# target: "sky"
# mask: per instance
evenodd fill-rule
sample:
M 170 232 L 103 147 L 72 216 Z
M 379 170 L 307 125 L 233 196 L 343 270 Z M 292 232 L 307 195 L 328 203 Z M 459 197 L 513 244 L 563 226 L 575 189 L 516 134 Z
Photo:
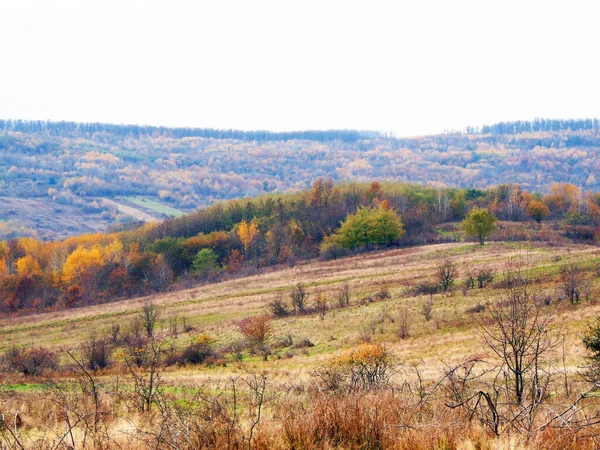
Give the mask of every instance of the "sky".
M 496 0 L 393 1 L 315 0 L 214 0 L 208 1 L 156 0 L 1 0 L 0 5 L 0 118 L 63 120 L 175 126 L 273 130 L 334 129 L 380 130 L 406 136 L 439 133 L 447 130 L 511 120 L 529 120 L 537 117 L 560 118 L 596 117 L 600 115 L 599 0 Z

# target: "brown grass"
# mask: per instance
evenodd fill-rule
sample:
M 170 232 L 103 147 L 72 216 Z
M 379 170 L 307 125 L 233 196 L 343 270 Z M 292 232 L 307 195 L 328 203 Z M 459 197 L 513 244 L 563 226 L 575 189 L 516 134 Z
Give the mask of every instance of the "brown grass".
M 419 417 L 412 414 L 415 398 L 391 392 L 361 393 L 339 396 L 307 391 L 314 382 L 312 371 L 336 354 L 367 339 L 384 344 L 388 352 L 407 367 L 416 365 L 426 380 L 438 380 L 444 368 L 479 353 L 492 363 L 496 360 L 483 346 L 476 333 L 477 324 L 486 317 L 486 312 L 468 312 L 475 306 L 488 304 L 502 292 L 498 277 L 489 288 L 469 290 L 465 297 L 459 288 L 465 276 L 464 265 L 492 267 L 500 277 L 509 258 L 524 258 L 538 279 L 534 287 L 549 297 L 556 298 L 560 265 L 574 262 L 582 264 L 588 278 L 594 282 L 594 301 L 600 289 L 594 266 L 600 255 L 597 247 L 581 245 L 553 246 L 537 243 L 530 246 L 496 242 L 484 246 L 456 243 L 377 252 L 335 261 L 317 261 L 290 268 L 269 269 L 256 275 L 159 295 L 84 308 L 0 320 L 0 352 L 13 345 L 43 345 L 58 351 L 77 347 L 93 331 L 102 336 L 115 322 L 127 330 L 143 303 L 149 299 L 162 309 L 162 333 L 166 334 L 168 318 L 182 317 L 194 330 L 166 338 L 175 346 L 181 348 L 205 331 L 223 348 L 241 338 L 238 328 L 239 319 L 269 313 L 269 305 L 279 294 L 287 303 L 292 286 L 302 281 L 311 293 L 310 307 L 317 289 L 330 300 L 323 321 L 317 313 L 273 319 L 273 343 L 286 335 L 295 343 L 306 337 L 316 345 L 309 348 L 277 347 L 265 362 L 260 355 L 245 355 L 241 365 L 226 354 L 223 365 L 201 366 L 175 366 L 161 369 L 161 378 L 168 393 L 174 391 L 171 401 L 182 402 L 181 389 L 221 385 L 236 377 L 259 373 L 267 377 L 275 399 L 269 402 L 252 442 L 255 448 L 522 448 L 569 447 L 589 448 L 594 439 L 579 441 L 582 435 L 573 436 L 561 429 L 546 429 L 527 440 L 520 436 L 494 436 L 477 421 L 469 421 L 459 413 L 433 401 Z M 64 426 L 54 397 L 39 387 L 46 381 L 42 378 L 26 378 L 12 374 L 0 377 L 0 413 L 19 411 L 25 423 L 23 433 L 32 443 L 50 429 Z M 129 382 L 123 378 L 123 367 L 118 364 L 94 375 L 105 389 L 105 408 L 111 412 L 107 425 L 118 444 L 128 448 L 142 448 L 152 441 L 139 442 L 139 427 L 143 422 L 151 428 L 167 419 L 150 414 L 141 416 L 130 410 L 122 396 L 114 395 L 115 382 L 127 387 Z M 580 337 L 588 321 L 600 314 L 600 303 L 595 302 L 564 306 L 556 324 L 564 340 L 551 357 L 561 364 L 563 347 L 568 375 L 575 381 L 585 356 Z M 433 279 L 436 267 L 449 257 L 458 264 L 460 273 L 454 290 L 434 296 L 433 319 L 427 322 L 419 311 L 427 296 L 414 296 L 411 289 L 422 281 Z M 405 307 L 412 321 L 408 339 L 398 338 L 398 313 Z M 338 308 L 335 293 L 347 281 L 352 295 L 350 307 Z M 248 415 L 240 421 L 236 443 L 247 447 Z M 72 372 L 51 375 L 62 384 L 77 381 Z M 415 379 L 400 372 L 392 380 L 396 387 Z M 225 449 L 221 427 L 211 445 Z M 376 293 L 387 290 L 391 297 L 376 299 Z M 14 388 L 31 382 L 31 390 Z M 207 433 L 212 425 L 205 423 Z

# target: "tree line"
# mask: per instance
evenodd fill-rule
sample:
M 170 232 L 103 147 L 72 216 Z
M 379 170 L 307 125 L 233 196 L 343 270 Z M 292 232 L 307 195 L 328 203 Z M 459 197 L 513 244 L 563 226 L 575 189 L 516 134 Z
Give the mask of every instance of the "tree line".
M 54 121 L 10 119 L 0 121 L 0 131 L 45 134 L 52 136 L 89 136 L 96 133 L 107 133 L 112 135 L 138 138 L 145 136 L 158 134 L 175 138 L 197 137 L 219 139 L 230 139 L 244 141 L 281 141 L 296 140 L 326 141 L 339 140 L 343 142 L 355 142 L 361 139 L 370 139 L 380 137 L 382 133 L 374 131 L 344 130 L 315 130 L 280 132 L 276 132 L 264 130 L 249 130 L 179 127 L 116 124 L 93 122 Z
M 537 118 L 532 121 L 519 121 L 501 122 L 490 125 L 485 125 L 481 127 L 466 127 L 467 133 L 492 134 L 518 134 L 523 133 L 546 132 L 572 131 L 591 130 L 598 132 L 600 129 L 600 121 L 596 118 L 574 119 L 555 119 Z

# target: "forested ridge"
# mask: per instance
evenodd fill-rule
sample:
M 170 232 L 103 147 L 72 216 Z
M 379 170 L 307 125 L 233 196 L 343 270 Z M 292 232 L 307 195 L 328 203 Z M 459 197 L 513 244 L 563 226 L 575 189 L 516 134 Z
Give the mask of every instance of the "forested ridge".
M 121 232 L 90 234 L 59 241 L 43 242 L 30 237 L 0 241 L 0 312 L 5 314 L 26 311 L 69 308 L 167 289 L 172 285 L 189 279 L 212 280 L 249 273 L 264 267 L 280 264 L 294 265 L 299 261 L 317 257 L 333 258 L 384 246 L 411 245 L 463 239 L 458 223 L 475 207 L 486 208 L 501 220 L 528 225 L 529 233 L 499 231 L 494 239 L 524 239 L 553 240 L 563 236 L 593 243 L 600 235 L 600 193 L 586 191 L 571 184 L 554 184 L 546 195 L 531 193 L 514 184 L 485 189 L 438 188 L 413 184 L 391 183 L 350 183 L 335 185 L 332 179 L 318 178 L 309 190 L 290 194 L 269 194 L 254 198 L 221 202 L 193 213 Z M 340 235 L 350 225 L 370 229 Z M 540 228 L 547 221 L 553 228 Z
M 92 230 L 80 225 L 60 222 L 69 217 L 88 217 L 99 229 L 132 220 L 130 213 L 113 202 L 141 209 L 157 218 L 189 212 L 217 201 L 269 193 L 296 192 L 309 188 L 318 177 L 330 178 L 337 182 L 380 180 L 433 184 L 437 186 L 482 188 L 517 182 L 527 190 L 546 193 L 553 182 L 571 183 L 592 190 L 598 190 L 597 176 L 600 165 L 600 139 L 597 119 L 565 120 L 540 119 L 530 122 L 508 122 L 439 135 L 405 138 L 374 132 L 346 130 L 330 130 L 277 133 L 273 132 L 158 127 L 91 123 L 0 120 L 0 196 L 11 200 L 0 203 L 0 239 L 29 235 L 49 240 Z M 28 209 L 20 210 L 19 199 L 37 201 Z M 49 210 L 40 217 L 41 206 Z

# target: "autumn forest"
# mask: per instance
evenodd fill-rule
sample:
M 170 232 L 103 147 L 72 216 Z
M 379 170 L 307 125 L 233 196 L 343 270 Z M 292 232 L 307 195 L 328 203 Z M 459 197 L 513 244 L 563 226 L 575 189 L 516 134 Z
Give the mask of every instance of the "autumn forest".
M 412 182 L 442 187 L 481 188 L 518 182 L 527 191 L 546 194 L 553 182 L 569 183 L 596 191 L 600 143 L 598 120 L 539 120 L 531 122 L 511 122 L 424 137 L 398 138 L 388 134 L 354 131 L 315 131 L 284 133 L 132 126 L 74 122 L 0 121 L 0 190 L 4 204 L 0 211 L 0 239 L 28 236 L 46 240 L 130 226 L 137 221 L 153 221 L 190 212 L 218 201 L 270 193 L 298 192 L 308 189 L 318 177 L 331 178 L 336 183 L 352 181 Z

